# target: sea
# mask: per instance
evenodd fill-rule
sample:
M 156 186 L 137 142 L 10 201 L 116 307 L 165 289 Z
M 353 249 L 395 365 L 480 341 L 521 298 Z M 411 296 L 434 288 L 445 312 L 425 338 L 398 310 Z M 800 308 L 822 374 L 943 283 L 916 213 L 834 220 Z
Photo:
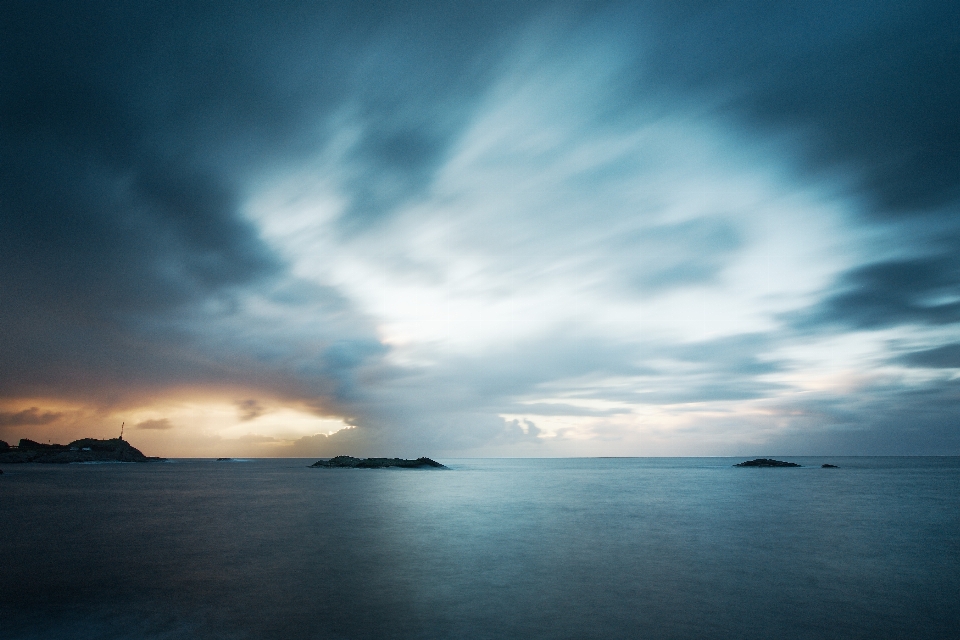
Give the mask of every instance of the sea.
M 449 470 L 309 468 L 305 459 L 181 460 L 146 464 L 4 465 L 0 481 L 0 637 L 4 639 L 553 639 L 763 639 L 960 638 L 960 457 L 820 457 L 788 459 L 801 468 L 734 468 L 734 458 L 439 459 Z

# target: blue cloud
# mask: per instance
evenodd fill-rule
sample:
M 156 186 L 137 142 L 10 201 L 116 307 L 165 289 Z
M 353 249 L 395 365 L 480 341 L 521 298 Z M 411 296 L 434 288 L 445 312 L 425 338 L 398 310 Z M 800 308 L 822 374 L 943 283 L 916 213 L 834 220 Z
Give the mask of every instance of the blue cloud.
M 390 455 L 424 446 L 453 451 L 559 443 L 564 428 L 610 443 L 658 420 L 678 434 L 716 430 L 728 411 L 746 427 L 736 437 L 801 441 L 808 428 L 821 445 L 855 451 L 955 451 L 955 384 L 944 376 L 957 364 L 960 264 L 955 228 L 960 198 L 960 35 L 957 3 L 656 2 L 639 3 L 308 3 L 171 5 L 98 2 L 12 5 L 0 27 L 0 333 L 0 401 L 14 403 L 40 397 L 133 404 L 189 388 L 219 388 L 231 398 L 268 397 L 343 418 L 354 430 L 298 442 L 291 451 L 331 451 L 350 445 Z M 30 426 L 59 414 L 16 411 L 0 416 Z M 259 404 L 240 404 L 241 417 L 257 415 Z

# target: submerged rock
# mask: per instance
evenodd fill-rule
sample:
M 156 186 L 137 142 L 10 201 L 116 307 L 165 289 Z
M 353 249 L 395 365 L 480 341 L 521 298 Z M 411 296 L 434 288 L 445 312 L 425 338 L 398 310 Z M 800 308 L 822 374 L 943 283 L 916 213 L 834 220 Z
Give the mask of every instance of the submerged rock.
M 839 468 L 838 466 L 826 463 L 825 463 L 821 465 L 821 468 Z
M 445 466 L 431 459 L 424 457 L 413 460 L 394 458 L 372 458 L 362 459 L 349 456 L 338 456 L 328 460 L 320 460 L 309 466 L 311 467 L 332 468 L 386 468 L 390 467 L 407 468 L 446 468 Z
M 794 463 L 762 458 L 752 460 L 732 465 L 736 467 L 800 467 L 801 465 Z
M 218 458 L 215 460 L 219 462 L 226 461 L 231 461 L 234 459 L 227 457 L 220 457 L 222 458 Z
M 18 446 L 0 450 L 0 462 L 11 463 L 25 463 L 30 462 L 43 463 L 110 462 L 142 462 L 163 461 L 164 458 L 146 456 L 127 442 L 119 438 L 104 440 L 86 438 L 74 441 L 67 445 L 39 443 L 28 439 L 21 439 Z

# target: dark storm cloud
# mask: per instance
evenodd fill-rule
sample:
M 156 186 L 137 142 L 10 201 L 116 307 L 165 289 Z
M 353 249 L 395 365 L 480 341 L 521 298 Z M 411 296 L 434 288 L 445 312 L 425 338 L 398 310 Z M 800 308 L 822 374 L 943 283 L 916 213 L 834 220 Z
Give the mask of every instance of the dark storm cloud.
M 82 379 L 95 386 L 110 378 L 116 386 L 165 378 L 175 382 L 218 378 L 215 353 L 198 360 L 175 329 L 156 327 L 176 320 L 183 310 L 215 300 L 229 310 L 232 292 L 281 275 L 283 266 L 239 213 L 246 182 L 276 162 L 288 162 L 317 147 L 317 125 L 339 109 L 350 108 L 377 125 L 357 146 L 353 157 L 361 167 L 355 181 L 353 210 L 368 217 L 404 199 L 423 184 L 449 130 L 434 108 L 437 87 L 451 81 L 478 41 L 517 17 L 513 10 L 491 13 L 478 6 L 437 4 L 412 12 L 399 3 L 148 3 L 100 1 L 40 5 L 30 2 L 5 2 L 0 17 L 0 267 L 2 388 L 16 392 L 71 387 Z M 343 343 L 333 348 L 330 367 L 357 362 Z M 418 105 L 407 104 L 410 90 L 423 94 Z M 454 37 L 446 29 L 471 26 Z
M 59 419 L 63 414 L 59 412 L 55 412 L 45 411 L 41 413 L 40 409 L 36 407 L 32 407 L 28 409 L 16 412 L 0 412 L 0 427 L 13 426 L 36 425 L 43 425 L 51 423 Z
M 769 3 L 756 0 L 707 3 L 698 2 L 638 3 L 639 11 L 658 25 L 647 67 L 658 83 L 679 95 L 721 99 L 736 117 L 750 126 L 803 134 L 803 151 L 814 172 L 847 171 L 858 181 L 876 214 L 886 215 L 939 206 L 960 197 L 960 120 L 955 116 L 960 94 L 960 6 L 947 1 L 915 3 L 859 1 L 834 3 L 788 2 Z
M 844 274 L 837 286 L 840 290 L 809 311 L 797 316 L 800 326 L 839 324 L 857 328 L 878 328 L 908 324 L 922 324 L 939 325 L 960 322 L 960 260 L 953 256 L 882 262 L 860 267 Z
M 960 343 L 953 343 L 930 349 L 913 352 L 899 357 L 898 361 L 910 366 L 930 368 L 960 368 Z
M 441 130 L 436 123 L 435 107 L 423 105 L 414 121 L 408 124 L 373 122 L 351 155 L 351 159 L 357 166 L 346 187 L 354 194 L 348 212 L 342 219 L 345 230 L 352 231 L 373 223 L 403 203 L 413 198 L 429 184 L 432 173 L 442 159 L 451 132 Z
M 667 104 L 684 104 L 695 98 L 715 107 L 750 132 L 781 134 L 796 142 L 790 150 L 797 168 L 813 177 L 841 177 L 851 184 L 867 215 L 862 224 L 910 218 L 920 214 L 930 227 L 949 226 L 960 214 L 960 119 L 955 115 L 960 96 L 960 7 L 954 2 L 900 3 L 896 2 L 776 3 L 745 0 L 709 3 L 694 2 L 642 3 L 630 5 L 646 31 L 638 91 L 660 90 Z M 960 305 L 954 301 L 960 276 L 956 245 L 943 253 L 943 240 L 909 231 L 902 236 L 901 255 L 914 256 L 858 267 L 841 276 L 827 300 L 805 315 L 802 324 L 876 328 L 908 323 L 942 324 L 960 321 Z
M 181 50 L 187 43 L 179 32 L 158 33 L 165 17 L 148 6 L 140 10 L 114 3 L 79 3 L 46 8 L 31 3 L 7 3 L 3 20 L 0 113 L 2 214 L 0 218 L 0 267 L 5 274 L 0 289 L 6 302 L 0 316 L 6 339 L 2 357 L 17 366 L 3 368 L 18 379 L 29 378 L 32 369 L 42 368 L 41 376 L 57 378 L 85 366 L 96 371 L 102 353 L 129 351 L 137 341 L 145 364 L 159 347 L 136 336 L 131 315 L 166 312 L 204 299 L 227 286 L 245 284 L 276 269 L 275 261 L 257 239 L 252 229 L 237 216 L 237 195 L 230 176 L 209 159 L 209 141 L 204 141 L 202 116 L 216 105 L 212 96 L 229 97 L 223 75 L 198 43 L 193 52 Z M 210 77 L 204 91 L 198 91 L 198 68 L 207 66 Z
M 757 379 L 781 366 L 759 356 L 771 346 L 754 337 L 681 347 L 649 347 L 642 354 L 617 342 L 552 336 L 473 361 L 444 357 L 431 373 L 375 367 L 387 354 L 374 325 L 332 291 L 303 293 L 242 211 L 253 185 L 312 156 L 342 131 L 356 131 L 337 165 L 345 211 L 336 228 L 359 235 L 425 194 L 481 99 L 503 71 L 508 49 L 539 21 L 550 23 L 556 42 L 618 42 L 623 60 L 615 60 L 618 95 L 589 126 L 633 121 L 638 111 L 708 113 L 757 138 L 785 133 L 798 144 L 783 155 L 812 176 L 846 176 L 865 205 L 867 225 L 923 208 L 931 220 L 955 217 L 960 179 L 960 35 L 960 8 L 955 3 L 686 1 L 586 3 L 434 2 L 101 2 L 6 2 L 0 12 L 0 396 L 91 393 L 108 400 L 126 389 L 216 383 L 316 399 L 317 412 L 339 410 L 351 420 L 371 426 L 297 444 L 304 451 L 329 450 L 372 439 L 392 424 L 419 424 L 430 438 L 462 418 L 466 439 L 536 437 L 535 427 L 496 418 L 561 377 L 649 376 L 653 393 L 622 392 L 632 400 L 675 402 L 759 397 L 777 387 Z M 854 268 L 800 322 L 808 325 L 870 328 L 909 323 L 941 325 L 960 321 L 958 260 L 917 236 L 905 236 L 903 257 Z M 715 282 L 746 241 L 732 224 L 718 218 L 663 226 L 636 240 L 645 253 L 626 279 L 647 292 Z M 269 316 L 243 320 L 242 294 L 251 291 L 286 311 L 286 325 Z M 909 364 L 948 362 L 952 356 L 911 354 Z M 52 413 L 0 414 L 2 420 L 41 420 Z M 694 370 L 693 378 L 670 377 L 673 365 Z M 261 408 L 240 403 L 241 416 L 251 420 Z M 306 329 L 296 324 L 299 312 L 318 319 Z M 603 390 L 596 397 L 615 400 L 618 391 Z M 540 412 L 561 409 L 541 402 Z

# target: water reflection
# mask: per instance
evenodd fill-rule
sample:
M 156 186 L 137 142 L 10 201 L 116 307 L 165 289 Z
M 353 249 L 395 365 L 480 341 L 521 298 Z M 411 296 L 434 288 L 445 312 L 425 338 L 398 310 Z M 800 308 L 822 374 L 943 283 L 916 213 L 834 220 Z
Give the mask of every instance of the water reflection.
M 121 638 L 291 638 L 488 638 L 765 637 L 774 634 L 827 637 L 941 637 L 960 622 L 955 595 L 960 589 L 960 463 L 955 459 L 834 459 L 843 469 L 822 471 L 812 458 L 803 469 L 733 469 L 725 459 L 445 460 L 451 471 L 307 469 L 302 460 L 261 460 L 239 465 L 190 460 L 164 465 L 28 466 L 8 470 L 0 484 L 0 606 L 6 637 Z

